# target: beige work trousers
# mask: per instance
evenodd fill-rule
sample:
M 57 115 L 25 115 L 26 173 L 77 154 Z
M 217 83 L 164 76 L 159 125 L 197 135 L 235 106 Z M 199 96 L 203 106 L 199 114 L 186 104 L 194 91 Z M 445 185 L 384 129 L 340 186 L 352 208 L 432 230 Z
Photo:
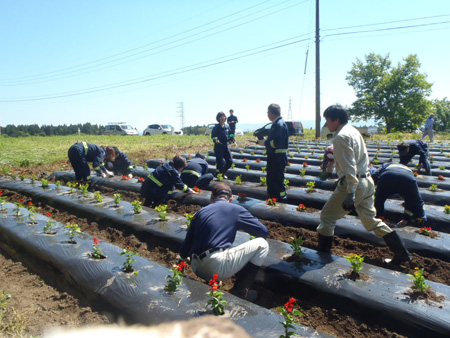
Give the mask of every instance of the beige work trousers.
M 241 270 L 249 262 L 260 267 L 264 263 L 269 251 L 269 246 L 267 241 L 263 238 L 256 238 L 243 243 L 238 246 L 215 252 L 200 260 L 193 257 L 191 261 L 191 266 L 195 274 L 199 277 L 207 281 L 213 278 L 213 274 L 218 274 L 218 280 L 224 280 L 229 278 Z
M 392 229 L 379 219 L 375 219 L 376 213 L 374 205 L 374 195 L 375 189 L 373 181 L 371 177 L 366 178 L 360 178 L 355 194 L 355 208 L 360 218 L 362 224 L 367 231 L 372 231 L 380 238 L 393 231 Z M 320 217 L 320 223 L 316 231 L 323 236 L 333 236 L 335 225 L 337 220 L 345 216 L 350 212 L 343 209 L 342 204 L 347 194 L 346 184 L 345 180 L 341 180 L 333 193 L 322 209 Z

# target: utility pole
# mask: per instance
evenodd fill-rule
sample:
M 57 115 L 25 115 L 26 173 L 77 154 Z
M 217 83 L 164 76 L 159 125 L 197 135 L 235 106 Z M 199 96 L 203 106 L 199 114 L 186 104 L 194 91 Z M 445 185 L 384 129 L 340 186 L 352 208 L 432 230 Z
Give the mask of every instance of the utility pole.
M 292 121 L 293 120 L 292 115 L 292 111 L 291 100 L 291 96 L 289 99 L 289 104 L 288 115 L 287 119 L 288 117 L 288 121 Z
M 184 110 L 184 102 L 178 102 L 178 111 L 180 119 L 180 129 L 183 129 L 185 125 Z
M 316 82 L 316 133 L 315 137 L 320 137 L 321 120 L 320 103 L 320 45 L 319 22 L 319 0 L 316 0 Z

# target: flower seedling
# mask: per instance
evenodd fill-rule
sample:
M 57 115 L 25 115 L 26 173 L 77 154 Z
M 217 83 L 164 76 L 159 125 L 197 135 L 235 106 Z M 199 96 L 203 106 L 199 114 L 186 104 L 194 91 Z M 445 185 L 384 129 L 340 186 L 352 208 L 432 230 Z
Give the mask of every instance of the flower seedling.
M 310 181 L 306 183 L 307 189 L 308 187 L 308 192 L 310 192 L 310 193 L 314 192 L 315 183 L 314 181 Z
M 149 168 L 147 163 L 145 162 L 143 166 L 143 170 L 145 171 L 149 170 L 147 169 Z
M 79 187 L 84 197 L 87 197 L 89 193 L 88 188 L 89 188 L 89 184 L 83 184 L 85 185 L 80 185 L 80 187 Z
M 297 211 L 302 212 L 306 210 L 306 208 L 304 204 L 299 204 L 297 208 Z
M 291 153 L 292 154 L 289 154 L 290 159 L 291 158 L 294 158 L 295 155 Z
M 94 192 L 93 196 L 96 202 L 101 203 L 99 202 L 103 202 L 103 196 L 99 193 L 101 192 L 98 191 Z
M 306 175 L 306 170 L 299 170 L 300 176 L 302 177 Z
M 251 155 L 255 155 L 255 152 L 253 151 L 252 150 Z
M 416 171 L 413 172 L 413 173 L 416 178 L 418 176 L 418 172 Z
M 264 186 L 267 185 L 267 178 L 265 177 L 260 177 L 260 184 Z
M 122 270 L 127 273 L 130 273 L 134 271 L 133 264 L 133 263 L 137 260 L 132 257 L 137 255 L 134 248 L 131 248 L 131 247 L 127 245 L 125 249 L 120 253 L 120 257 L 121 256 L 125 255 L 125 261 L 123 265 Z M 134 273 L 136 276 L 138 273 L 136 270 Z
M 236 184 L 240 185 L 241 183 L 242 185 L 242 175 L 237 175 L 235 180 Z
M 21 174 L 19 176 L 20 180 L 23 181 L 24 181 L 25 177 L 25 171 L 24 168 L 21 172 Z
M 60 189 L 61 183 L 60 179 L 59 181 L 58 179 L 55 184 L 57 189 Z
M 210 298 L 206 304 L 205 306 L 207 307 L 211 307 L 214 314 L 218 316 L 224 314 L 225 305 L 227 307 L 228 307 L 228 303 L 227 302 L 224 298 L 223 296 L 223 292 L 219 291 L 219 282 L 217 281 L 218 275 L 219 274 L 214 274 L 212 279 L 211 279 L 209 283 L 210 287 L 208 292 L 206 293 Z
M 22 207 L 23 209 L 24 207 L 23 203 L 24 199 L 20 199 L 19 202 L 15 202 L 14 205 L 15 203 L 15 208 L 13 210 L 15 214 L 16 217 L 22 216 L 21 215 L 20 211 Z
M 444 213 L 446 214 L 450 214 L 450 206 L 449 205 L 445 205 L 444 208 Z
M 445 171 L 444 170 L 447 168 L 444 166 L 439 166 L 439 170 Z
M 241 202 L 242 202 L 246 201 L 247 197 L 245 193 L 239 192 L 238 195 L 238 201 Z
M 450 154 L 446 154 L 446 158 L 450 158 Z
M 142 209 L 142 203 L 140 201 L 136 200 L 132 202 L 131 201 L 131 206 L 132 204 L 134 214 L 139 214 Z
M 5 212 L 5 208 L 4 210 L 3 206 L 6 202 L 6 196 L 4 196 L 2 195 L 3 191 L 0 191 L 0 209 L 2 213 Z
M 283 321 L 279 323 L 281 323 L 285 331 L 285 335 L 280 335 L 279 338 L 288 338 L 297 336 L 298 335 L 294 332 L 290 331 L 294 328 L 294 324 L 298 324 L 294 317 L 295 315 L 300 316 L 304 315 L 303 314 L 303 313 L 296 309 L 294 309 L 294 304 L 296 300 L 295 298 L 289 298 L 289 301 L 282 307 L 277 307 L 277 309 L 281 314 L 283 317 Z
M 185 214 L 186 218 L 186 225 L 189 230 L 189 228 L 190 226 L 193 218 L 194 216 L 194 214 L 187 213 Z
M 443 175 L 439 175 L 437 179 L 443 181 L 445 181 L 446 180 L 444 176 Z
M 433 192 L 435 192 L 437 190 L 438 186 L 439 185 L 433 184 L 428 188 L 428 189 Z
M 183 285 L 183 272 L 184 268 L 188 265 L 184 262 L 182 262 L 177 265 L 174 265 L 172 269 L 172 275 L 170 275 L 166 276 L 167 284 L 164 288 L 164 290 L 171 292 L 172 292 L 176 291 L 179 285 Z
M 379 159 L 378 158 L 374 158 L 372 162 L 375 164 L 379 164 Z
M 256 158 L 256 163 L 258 163 L 262 160 L 259 158 L 257 160 Z
M 272 206 L 276 206 L 276 198 L 270 198 L 266 200 L 267 205 Z
M 309 159 L 309 156 L 307 155 L 306 154 L 305 159 Z
M 362 267 L 362 263 L 364 260 L 364 256 L 351 253 L 349 256 L 344 257 L 351 263 L 352 269 L 352 274 L 354 274 L 359 275 L 359 271 L 364 267 Z
M 197 193 L 200 193 L 201 191 L 201 189 L 196 186 L 194 186 L 193 191 Z
M 422 235 L 426 236 L 430 236 L 430 235 L 432 228 L 430 227 L 423 227 L 421 228 L 419 233 Z
M 248 172 L 250 168 L 250 165 L 247 164 L 245 167 Z
M 284 179 L 284 184 L 287 188 L 290 182 L 288 179 Z
M 73 222 L 70 224 L 68 224 L 64 227 L 68 229 L 69 239 L 69 243 L 76 243 L 74 240 L 76 233 L 80 233 L 81 231 L 79 225 Z
M 307 162 L 303 162 L 303 166 L 305 169 L 308 165 L 308 163 Z
M 290 246 L 293 251 L 294 255 L 295 255 L 300 258 L 302 257 L 303 250 L 302 247 L 301 247 L 304 242 L 304 241 L 301 236 L 297 238 L 293 237 L 290 237 L 291 240 L 290 245 Z
M 223 179 L 223 174 L 219 173 L 218 172 L 217 177 L 218 181 L 222 181 L 224 178 Z
M 67 162 L 65 161 L 64 160 L 61 164 L 61 171 L 65 171 L 67 167 Z
M 266 173 L 266 171 L 267 167 L 261 167 L 262 172 L 265 173 Z
M 240 154 L 243 154 L 245 152 L 242 150 L 240 150 Z
M 122 195 L 119 193 L 113 195 L 114 197 L 114 202 L 116 207 L 118 207 L 121 200 Z
M 425 284 L 425 279 L 423 275 L 424 269 L 420 269 L 416 266 L 414 274 L 408 274 L 408 277 L 413 280 L 413 286 L 410 288 L 421 293 L 425 292 L 425 291 L 431 287 L 432 286 Z
M 36 173 L 31 173 L 30 176 L 31 183 L 34 184 L 36 180 Z
M 133 168 L 136 168 L 137 166 L 137 160 L 134 160 L 133 163 Z
M 234 164 L 236 163 L 232 163 L 231 168 L 234 169 L 236 165 Z
M 94 259 L 100 259 L 105 258 L 105 256 L 103 252 L 102 252 L 100 248 L 100 244 L 98 239 L 94 237 L 93 240 L 93 246 L 91 254 L 91 257 Z
M 160 220 L 165 221 L 167 217 L 167 205 L 160 205 L 156 207 L 155 206 L 155 210 L 159 213 Z
M 247 162 L 247 159 L 245 158 L 241 161 L 246 162 Z
M 48 188 L 49 186 L 49 181 L 46 179 L 42 178 L 41 181 L 41 186 L 44 188 Z
M 143 177 L 139 177 L 138 180 L 138 182 L 142 183 L 142 181 L 143 183 L 145 179 Z
M 34 224 L 35 215 L 37 208 L 31 201 L 29 202 L 28 203 L 28 209 L 27 207 L 28 213 L 28 219 L 29 223 Z
M 434 163 L 434 156 L 432 153 L 430 156 L 430 163 Z
M 77 185 L 77 183 L 75 182 L 68 182 L 67 184 L 70 189 L 70 193 L 74 193 L 75 192 L 75 188 Z
M 52 217 L 51 213 L 48 212 L 46 213 L 49 218 L 46 223 L 43 230 L 45 234 L 52 234 L 57 233 L 51 229 L 56 226 L 56 221 L 51 218 Z

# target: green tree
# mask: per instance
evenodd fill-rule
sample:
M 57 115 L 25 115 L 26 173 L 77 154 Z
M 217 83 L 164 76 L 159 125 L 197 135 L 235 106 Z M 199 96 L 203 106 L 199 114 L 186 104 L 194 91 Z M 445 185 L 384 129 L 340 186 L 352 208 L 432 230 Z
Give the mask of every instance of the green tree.
M 433 101 L 433 111 L 436 116 L 436 120 L 432 128 L 438 131 L 446 131 L 450 126 L 450 101 L 449 101 L 446 96 L 444 99 L 440 100 L 437 99 Z
M 427 98 L 430 94 L 432 85 L 426 81 L 427 76 L 419 72 L 420 64 L 416 55 L 410 55 L 404 59 L 404 64 L 399 63 L 397 67 L 392 67 L 389 55 L 383 56 L 372 53 L 365 56 L 365 63 L 359 59 L 354 63 L 346 78 L 348 82 L 356 91 L 357 100 L 352 105 L 349 112 L 356 121 L 374 119 L 378 125 L 384 124 L 388 133 L 392 131 L 412 131 L 423 124 L 424 118 L 430 113 L 431 103 Z

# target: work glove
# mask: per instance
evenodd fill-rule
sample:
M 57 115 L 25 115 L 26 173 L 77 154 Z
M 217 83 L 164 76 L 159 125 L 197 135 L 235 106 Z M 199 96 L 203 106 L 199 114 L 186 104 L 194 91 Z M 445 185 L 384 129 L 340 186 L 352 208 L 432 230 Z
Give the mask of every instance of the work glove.
M 350 211 L 354 209 L 354 193 L 352 192 L 353 193 L 348 193 L 345 198 L 342 204 L 343 209 L 347 211 Z
M 265 143 L 265 141 L 263 138 L 262 140 L 258 140 L 255 142 L 259 145 L 263 145 L 264 147 Z
M 190 188 L 189 187 L 186 191 L 187 194 L 196 194 L 194 190 Z
M 108 170 L 105 171 L 105 172 L 108 177 L 113 177 L 114 175 L 114 173 Z
M 106 174 L 103 172 L 101 172 L 100 175 L 102 178 L 106 178 Z
M 396 224 L 400 226 L 404 226 L 408 225 L 408 221 L 407 219 L 403 219 Z
M 130 179 L 134 177 L 133 176 L 130 172 L 127 176 L 129 180 Z

